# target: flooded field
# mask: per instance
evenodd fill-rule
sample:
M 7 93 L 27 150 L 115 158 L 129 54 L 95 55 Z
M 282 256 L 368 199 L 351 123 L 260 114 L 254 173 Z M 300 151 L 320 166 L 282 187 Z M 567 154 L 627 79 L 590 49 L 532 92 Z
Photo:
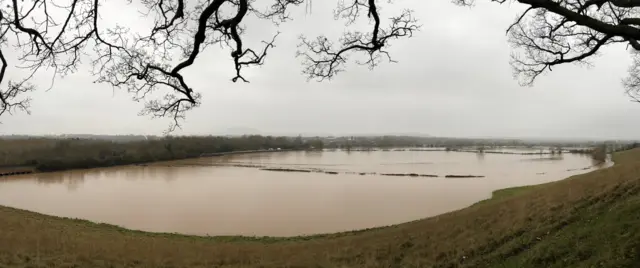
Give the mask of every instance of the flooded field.
M 172 232 L 203 235 L 231 235 L 288 236 L 345 231 L 395 224 L 419 219 L 463 208 L 490 196 L 493 190 L 509 187 L 544 183 L 591 171 L 602 166 L 594 166 L 590 157 L 565 154 L 559 155 L 478 154 L 461 152 L 419 151 L 326 152 L 281 152 L 234 155 L 157 163 L 149 165 L 0 177 L 0 204 L 52 215 L 85 219 L 119 225 L 131 229 L 159 232 Z M 472 178 L 459 178 L 455 176 L 475 176 Z

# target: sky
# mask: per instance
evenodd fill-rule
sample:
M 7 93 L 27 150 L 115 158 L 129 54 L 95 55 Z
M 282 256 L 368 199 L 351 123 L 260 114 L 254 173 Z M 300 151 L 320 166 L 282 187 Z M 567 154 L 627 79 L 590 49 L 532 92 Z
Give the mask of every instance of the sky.
M 292 11 L 293 21 L 277 26 L 264 21 L 246 20 L 246 42 L 252 45 L 269 38 L 277 31 L 281 32 L 264 65 L 247 69 L 244 75 L 251 83 L 234 83 L 230 81 L 234 73 L 229 51 L 209 46 L 183 74 L 194 89 L 202 94 L 202 105 L 189 113 L 175 135 L 195 135 L 222 134 L 228 131 L 247 128 L 270 134 L 373 134 L 418 133 L 439 136 L 468 137 L 512 137 L 636 139 L 640 137 L 640 125 L 633 124 L 640 115 L 640 104 L 634 103 L 625 95 L 620 81 L 626 76 L 631 59 L 624 46 L 609 47 L 595 60 L 592 68 L 569 65 L 557 67 L 539 78 L 533 87 L 521 87 L 512 75 L 509 59 L 511 51 L 504 31 L 523 7 L 516 4 L 500 5 L 479 0 L 475 7 L 459 7 L 446 0 L 396 0 L 392 7 L 385 3 L 380 13 L 383 18 L 397 13 L 400 8 L 413 9 L 423 28 L 412 38 L 395 40 L 388 49 L 396 63 L 384 63 L 371 71 L 366 67 L 348 64 L 346 71 L 329 81 L 320 82 L 308 81 L 301 72 L 302 66 L 295 56 L 299 35 L 314 36 L 323 34 L 336 39 L 345 27 L 343 21 L 334 21 L 332 11 L 338 1 L 314 1 L 310 14 L 303 6 Z M 170 124 L 169 120 L 137 115 L 144 105 L 133 101 L 129 92 L 94 83 L 88 71 L 81 68 L 78 72 L 57 80 L 51 90 L 45 91 L 52 79 L 45 74 L 37 74 L 33 82 L 42 88 L 33 94 L 31 115 L 20 113 L 0 118 L 0 134 L 162 134 Z M 133 23 L 143 19 L 136 12 L 111 5 L 104 12 L 120 12 L 118 18 Z M 21 71 L 10 67 L 8 76 L 19 76 Z

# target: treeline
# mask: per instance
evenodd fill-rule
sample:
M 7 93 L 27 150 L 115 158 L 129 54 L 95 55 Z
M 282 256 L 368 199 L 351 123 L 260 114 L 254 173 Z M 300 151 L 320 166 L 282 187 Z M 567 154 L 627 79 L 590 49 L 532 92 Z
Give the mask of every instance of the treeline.
M 576 147 L 581 148 L 593 148 L 605 143 L 610 150 L 616 150 L 629 148 L 635 146 L 635 141 L 555 141 L 551 140 L 547 141 L 541 140 L 506 139 L 456 138 L 438 137 L 424 136 L 420 137 L 412 136 L 341 136 L 339 137 L 324 137 L 320 138 L 324 141 L 325 148 L 332 148 L 350 150 L 384 149 L 395 148 L 445 148 L 450 151 L 463 150 L 470 148 L 482 148 L 483 151 L 505 146 L 538 149 L 545 147 L 556 153 L 571 150 Z M 582 149 L 573 149 L 575 153 L 582 153 L 577 151 Z M 586 149 L 584 153 L 591 153 L 590 149 Z
M 7 140 L 20 140 L 37 138 L 52 139 L 80 139 L 101 140 L 121 142 L 139 141 L 146 140 L 152 140 L 161 139 L 164 137 L 149 135 L 106 135 L 84 134 L 62 134 L 60 135 L 31 136 L 25 135 L 6 135 L 0 136 L 0 139 Z
M 237 137 L 203 136 L 194 136 L 168 137 L 152 140 L 125 142 L 127 143 L 90 139 L 55 139 L 39 138 L 19 140 L 0 140 L 0 165 L 8 166 L 15 165 L 23 165 L 34 166 L 41 171 L 50 171 L 111 166 L 198 157 L 204 154 L 226 153 L 236 151 L 265 150 L 297 150 L 320 149 L 324 146 L 321 140 L 315 139 L 303 139 L 299 137 L 279 137 L 252 135 Z
M 629 150 L 633 149 L 638 148 L 640 147 L 640 143 L 635 142 L 627 145 L 619 146 L 618 146 L 611 149 L 612 152 L 617 152 Z
M 601 163 L 606 161 L 609 153 L 629 150 L 640 147 L 639 144 L 634 142 L 634 143 L 626 145 L 617 146 L 613 146 L 610 144 L 603 143 L 596 146 L 592 148 L 586 149 L 577 149 L 569 150 L 570 153 L 577 154 L 585 154 L 590 155 L 592 159 L 596 161 Z
M 394 136 L 344 136 L 340 137 L 327 137 L 323 138 L 324 143 L 326 148 L 334 148 L 343 149 L 358 148 L 362 149 L 371 148 L 430 148 L 437 147 L 441 148 L 446 147 L 455 148 L 459 148 L 482 145 L 491 146 L 523 146 L 526 144 L 522 141 L 513 139 L 503 139 L 499 140 L 481 139 L 452 138 L 438 137 Z

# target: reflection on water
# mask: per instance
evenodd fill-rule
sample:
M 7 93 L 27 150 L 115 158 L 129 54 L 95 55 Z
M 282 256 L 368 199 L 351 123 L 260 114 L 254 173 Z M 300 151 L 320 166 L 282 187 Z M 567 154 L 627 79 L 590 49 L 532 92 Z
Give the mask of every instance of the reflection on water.
M 25 175 L 0 179 L 0 204 L 53 215 L 79 218 L 120 225 L 128 228 L 162 232 L 175 232 L 206 235 L 263 235 L 284 236 L 342 231 L 400 223 L 443 213 L 462 208 L 490 196 L 492 191 L 501 188 L 549 182 L 594 169 L 590 157 L 567 155 L 552 159 L 547 156 L 404 151 L 338 152 L 284 152 L 225 156 L 158 163 L 146 166 L 131 166 L 101 169 Z M 298 168 L 357 173 L 332 175 L 321 173 L 275 172 L 260 170 L 256 166 Z M 373 175 L 360 176 L 369 173 L 402 173 L 435 174 L 440 178 L 392 177 Z M 448 174 L 482 175 L 486 178 L 460 179 L 447 179 L 442 177 Z
M 35 181 L 39 184 L 47 185 L 58 184 L 62 184 L 66 186 L 69 191 L 75 191 L 81 186 L 84 181 L 84 171 L 69 171 L 71 172 L 59 173 L 58 172 L 57 176 L 48 176 L 44 177 L 39 174 L 32 174 L 28 176 L 21 178 L 35 178 Z

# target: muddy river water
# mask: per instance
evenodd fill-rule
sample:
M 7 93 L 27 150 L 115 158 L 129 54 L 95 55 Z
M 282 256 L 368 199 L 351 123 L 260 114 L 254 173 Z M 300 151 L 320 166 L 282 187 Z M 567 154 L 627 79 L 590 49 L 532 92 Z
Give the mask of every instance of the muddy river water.
M 147 165 L 24 175 L 0 178 L 0 204 L 50 215 L 85 219 L 118 225 L 132 229 L 159 232 L 172 232 L 202 235 L 231 235 L 288 236 L 345 231 L 395 224 L 423 218 L 463 208 L 490 196 L 493 190 L 509 187 L 545 183 L 596 169 L 589 157 L 566 154 L 552 159 L 547 155 L 480 154 L 456 152 L 384 151 L 363 152 L 282 152 L 233 155 L 158 163 Z M 387 176 L 381 174 L 402 173 L 428 174 L 437 177 Z M 445 178 L 445 175 L 477 175 L 483 178 Z M 264 169 L 306 170 L 311 172 L 283 172 Z

